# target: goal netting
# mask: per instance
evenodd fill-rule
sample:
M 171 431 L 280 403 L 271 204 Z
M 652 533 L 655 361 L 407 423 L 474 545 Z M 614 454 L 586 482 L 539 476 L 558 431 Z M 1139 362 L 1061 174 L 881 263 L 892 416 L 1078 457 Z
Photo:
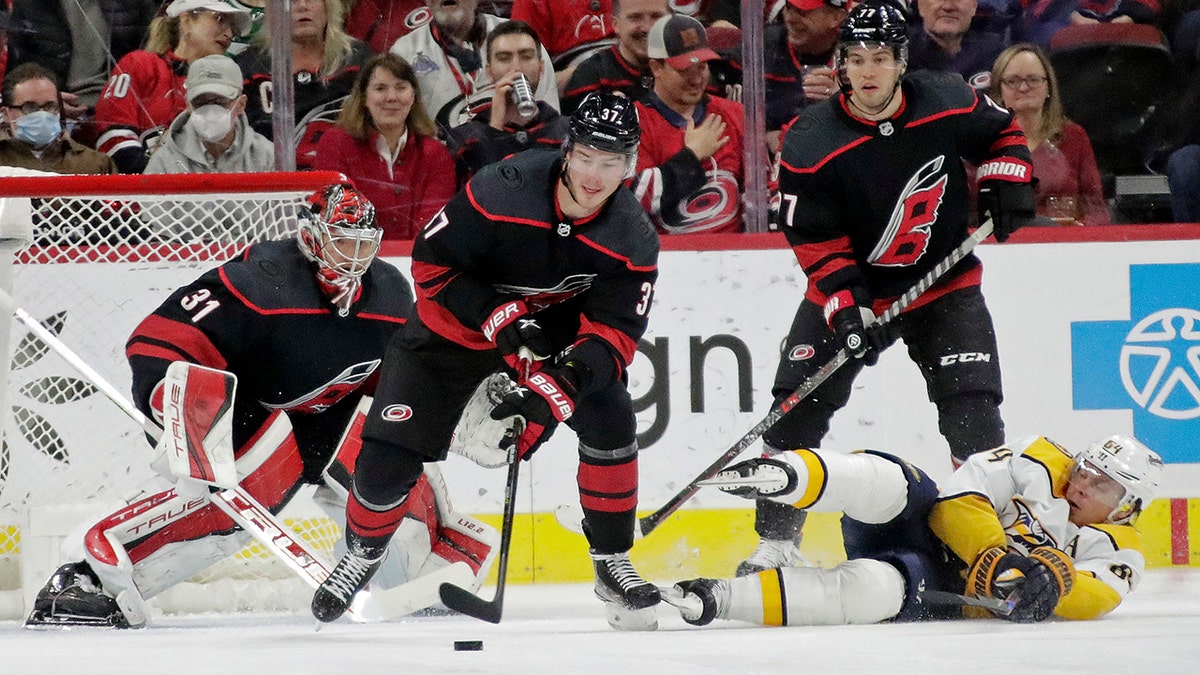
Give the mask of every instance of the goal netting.
M 0 181 L 0 282 L 22 308 L 34 316 L 120 392 L 130 392 L 130 374 L 123 347 L 134 326 L 160 304 L 172 290 L 240 252 L 253 241 L 295 236 L 297 209 L 307 195 L 341 177 L 329 172 L 296 173 L 109 176 L 59 176 L 4 169 Z M 168 484 L 149 468 L 152 449 L 137 424 L 15 320 L 8 331 L 0 331 L 5 382 L 0 408 L 4 440 L 0 444 L 0 618 L 17 618 L 27 613 L 34 594 L 61 560 L 60 548 L 80 538 L 70 534 L 111 512 L 143 487 L 165 488 Z M 152 612 L 294 610 L 307 606 L 310 593 L 304 584 L 259 546 L 253 544 L 228 561 L 151 601 Z M 318 550 L 329 556 L 340 531 L 301 493 L 282 519 Z

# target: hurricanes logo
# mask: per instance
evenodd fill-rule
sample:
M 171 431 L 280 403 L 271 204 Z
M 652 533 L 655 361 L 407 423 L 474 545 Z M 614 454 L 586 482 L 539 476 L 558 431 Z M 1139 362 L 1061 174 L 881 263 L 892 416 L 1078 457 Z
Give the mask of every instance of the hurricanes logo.
M 1126 391 L 1136 404 L 1155 416 L 1168 419 L 1183 420 L 1200 417 L 1200 311 L 1183 308 L 1173 308 L 1158 311 L 1144 318 L 1131 329 L 1120 352 L 1120 377 Z
M 402 404 L 393 404 L 385 408 L 381 414 L 381 418 L 386 421 L 393 422 L 401 422 L 410 419 L 413 415 L 412 407 Z
M 720 228 L 737 218 L 740 204 L 737 180 L 732 172 L 719 169 L 709 172 L 707 182 L 686 200 L 680 203 L 676 212 L 663 223 L 664 229 L 671 233 L 696 233 Z
M 310 392 L 289 402 L 277 404 L 261 401 L 265 408 L 304 413 L 321 413 L 355 390 L 375 372 L 381 362 L 378 358 L 370 361 L 349 366 L 333 379 Z
M 429 23 L 432 18 L 432 13 L 428 7 L 423 6 L 412 10 L 404 19 L 404 26 L 410 31 L 414 30 Z
M 812 358 L 816 353 L 812 345 L 804 344 L 793 347 L 789 352 L 787 358 L 791 361 L 802 361 Z
M 912 265 L 924 255 L 931 237 L 931 226 L 936 221 L 939 209 L 944 197 L 948 177 L 942 170 L 946 157 L 939 155 L 916 171 L 909 180 L 895 205 L 887 226 L 875 248 L 866 259 L 872 264 L 885 267 L 896 267 Z

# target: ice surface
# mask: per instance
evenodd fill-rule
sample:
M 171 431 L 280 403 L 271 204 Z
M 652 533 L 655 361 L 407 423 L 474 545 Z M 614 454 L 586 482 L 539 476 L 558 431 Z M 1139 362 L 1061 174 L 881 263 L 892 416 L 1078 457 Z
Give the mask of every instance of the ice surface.
M 1140 588 L 1112 616 L 1097 622 L 1053 622 L 1037 625 L 1017 625 L 995 620 L 859 626 L 767 628 L 721 621 L 703 629 L 686 625 L 669 606 L 659 607 L 660 629 L 652 633 L 618 633 L 609 629 L 589 586 L 510 586 L 507 592 L 503 622 L 496 626 L 460 616 L 422 617 L 387 623 L 358 625 L 340 622 L 314 633 L 314 621 L 306 616 L 245 616 L 163 617 L 139 631 L 76 629 L 65 631 L 29 631 L 12 622 L 0 622 L 0 672 L 7 673 L 380 673 L 578 673 L 604 675 L 651 673 L 658 675 L 706 673 L 1050 673 L 1192 673 L 1200 662 L 1200 567 L 1151 570 Z M 454 652 L 454 640 L 484 640 L 481 652 Z

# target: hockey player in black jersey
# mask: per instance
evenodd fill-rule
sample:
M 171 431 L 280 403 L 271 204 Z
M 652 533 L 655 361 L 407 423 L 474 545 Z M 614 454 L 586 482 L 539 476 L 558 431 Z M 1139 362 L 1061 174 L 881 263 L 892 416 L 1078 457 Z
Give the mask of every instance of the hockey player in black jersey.
M 819 446 L 833 414 L 847 403 L 855 376 L 895 339 L 902 338 L 925 379 L 930 400 L 937 405 L 940 429 L 957 465 L 972 454 L 1004 443 L 1004 428 L 999 411 L 1002 391 L 994 328 L 980 288 L 981 262 L 970 254 L 891 323 L 877 324 L 873 319 L 962 243 L 968 234 L 969 192 L 964 160 L 977 166 L 979 218 L 991 217 L 999 242 L 1034 216 L 1031 159 L 1024 137 L 1010 114 L 967 86 L 957 75 L 920 71 L 906 76 L 907 36 L 902 15 L 891 6 L 869 2 L 857 6 L 842 25 L 835 59 L 842 94 L 806 108 L 786 133 L 780 161 L 780 224 L 807 278 L 807 288 L 783 347 L 773 389 L 777 400 L 789 395 L 843 347 L 852 358 L 763 436 L 766 456 L 787 448 Z M 760 500 L 756 520 L 760 547 L 737 568 L 740 575 L 794 562 L 804 513 L 786 505 Z
M 366 414 L 361 400 L 372 391 L 386 344 L 405 322 L 413 304 L 408 282 L 396 268 L 375 258 L 383 231 L 374 222 L 374 207 L 354 188 L 336 185 L 317 192 L 301 212 L 297 238 L 253 244 L 240 257 L 210 271 L 175 291 L 135 329 L 127 344 L 135 405 L 162 424 L 164 378 L 171 363 L 182 361 L 231 372 L 239 378 L 232 408 L 232 442 L 239 484 L 271 512 L 281 511 L 305 482 L 320 485 L 313 499 L 334 506 L 333 513 L 340 520 L 357 442 L 353 424 Z M 61 567 L 38 595 L 29 625 L 141 626 L 145 619 L 144 602 L 240 550 L 251 538 L 203 496 L 206 489 L 181 478 L 172 489 L 149 489 L 89 529 L 82 544 L 82 558 Z M 493 528 L 452 512 L 439 474 L 423 475 L 403 509 L 418 530 L 395 541 L 405 549 L 389 571 L 390 586 L 457 560 L 465 560 L 483 581 L 497 534 Z
M 652 606 L 660 601 L 658 589 L 641 578 L 630 562 L 638 482 L 635 418 L 625 375 L 646 326 L 657 273 L 658 240 L 644 212 L 623 182 L 634 166 L 640 130 L 633 102 L 616 94 L 598 93 L 586 99 L 570 120 L 568 140 L 562 152 L 525 152 L 485 168 L 430 222 L 414 243 L 412 268 L 418 298 L 414 317 L 389 346 L 375 402 L 367 421 L 347 514 L 347 553 L 313 598 L 313 613 L 322 622 L 337 619 L 375 570 L 404 511 L 396 508 L 420 474 L 422 463 L 444 460 L 455 421 L 475 386 L 492 372 L 506 368 L 523 386 L 507 396 L 491 414 L 498 419 L 520 414 L 526 424 L 517 449 L 525 459 L 563 422 L 578 435 L 578 485 L 596 576 L 596 595 L 605 602 L 610 624 L 620 628 L 649 628 L 657 625 Z

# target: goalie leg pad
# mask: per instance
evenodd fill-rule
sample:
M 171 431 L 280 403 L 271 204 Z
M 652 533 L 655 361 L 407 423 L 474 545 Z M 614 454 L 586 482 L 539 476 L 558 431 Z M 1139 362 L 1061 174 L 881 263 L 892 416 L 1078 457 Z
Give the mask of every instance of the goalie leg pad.
M 775 569 L 731 580 L 731 596 L 728 610 L 720 617 L 764 625 L 834 625 L 874 623 L 892 618 L 901 610 L 905 594 L 905 581 L 900 572 L 890 565 L 873 559 L 859 559 L 842 563 L 831 569 L 808 567 L 789 567 Z

